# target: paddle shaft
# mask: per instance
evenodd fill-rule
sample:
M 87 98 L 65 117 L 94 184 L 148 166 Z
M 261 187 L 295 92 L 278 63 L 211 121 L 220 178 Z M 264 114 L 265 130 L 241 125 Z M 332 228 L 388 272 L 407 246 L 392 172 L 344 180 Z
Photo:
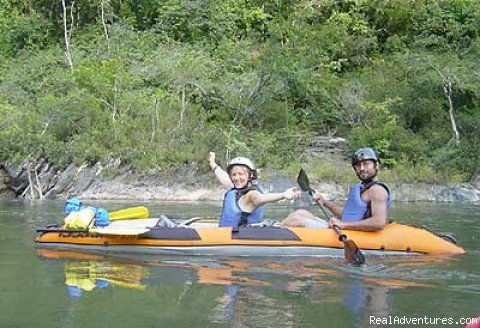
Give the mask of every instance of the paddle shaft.
M 347 235 L 343 234 L 339 226 L 335 225 L 332 226 L 333 229 L 337 234 L 341 242 L 345 243 L 347 239 Z M 317 204 L 322 211 L 328 223 L 329 217 L 329 216 L 324 206 L 320 204 L 317 201 Z M 313 193 L 311 189 L 309 190 L 309 194 L 313 196 Z
M 86 229 L 76 229 L 58 228 L 40 228 L 35 230 L 37 231 L 35 232 L 40 233 L 56 232 L 61 233 L 77 233 L 82 232 L 86 233 L 89 231 Z
M 339 240 L 344 244 L 345 258 L 349 263 L 356 265 L 360 265 L 365 263 L 365 258 L 360 249 L 353 240 L 349 240 L 347 236 L 343 233 L 340 227 L 336 225 L 333 225 L 332 228 L 337 235 Z M 324 206 L 318 203 L 317 203 L 320 208 L 324 214 L 328 222 L 328 214 Z
M 342 232 L 339 226 L 335 225 L 332 226 L 333 229 L 337 234 L 339 238 L 339 240 L 345 243 L 346 239 L 347 241 L 347 236 L 344 234 Z M 327 221 L 329 220 L 329 216 L 324 206 L 320 204 L 317 201 L 317 204 L 323 213 Z M 313 193 L 311 189 L 309 190 L 309 194 L 313 196 Z
M 329 216 L 324 206 L 320 204 L 317 202 L 316 202 L 319 207 L 322 211 L 324 215 L 326 220 L 328 221 L 329 220 Z M 308 190 L 309 195 L 313 197 L 313 190 L 311 189 Z
M 313 199 L 314 190 L 310 187 L 310 183 L 305 171 L 302 168 L 299 173 L 298 177 L 297 178 L 297 182 L 300 187 L 301 190 L 305 192 L 309 192 L 308 193 Z M 329 220 L 329 216 L 324 206 L 320 204 L 317 201 L 317 205 L 319 206 L 323 213 L 327 221 Z
M 346 261 L 355 265 L 359 265 L 365 263 L 365 258 L 361 251 L 358 247 L 353 240 L 349 240 L 346 235 L 342 233 L 340 227 L 333 225 L 332 227 L 338 236 L 340 241 L 344 244 L 345 257 Z M 308 192 L 313 198 L 313 189 L 311 189 L 308 177 L 302 167 L 299 173 L 297 180 L 297 182 L 302 190 Z M 324 206 L 317 202 L 317 204 L 323 213 L 328 223 L 329 220 L 329 216 Z
M 333 229 L 337 234 L 339 238 L 339 241 L 343 242 L 345 245 L 346 239 L 347 241 L 347 237 L 346 235 L 342 233 L 341 229 L 337 225 L 333 225 L 332 227 Z

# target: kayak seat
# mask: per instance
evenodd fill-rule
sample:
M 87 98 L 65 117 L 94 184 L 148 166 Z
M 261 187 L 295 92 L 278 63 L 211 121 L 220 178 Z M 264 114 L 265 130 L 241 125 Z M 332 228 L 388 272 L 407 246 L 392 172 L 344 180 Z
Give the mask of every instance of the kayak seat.
M 189 227 L 161 227 L 157 226 L 150 229 L 149 231 L 142 235 L 142 238 L 154 239 L 171 240 L 201 240 L 200 236 L 196 230 Z
M 243 226 L 239 227 L 232 228 L 232 239 L 260 240 L 301 240 L 295 233 L 290 230 L 285 228 L 272 226 L 262 227 Z

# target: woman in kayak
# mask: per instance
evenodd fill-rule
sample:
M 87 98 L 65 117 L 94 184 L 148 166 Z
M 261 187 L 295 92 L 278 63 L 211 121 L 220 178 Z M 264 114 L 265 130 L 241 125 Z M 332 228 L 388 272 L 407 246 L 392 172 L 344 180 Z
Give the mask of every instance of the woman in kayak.
M 300 197 L 300 192 L 297 187 L 290 188 L 281 193 L 272 193 L 264 194 L 257 182 L 257 171 L 254 165 L 250 159 L 243 157 L 236 157 L 229 162 L 224 171 L 216 162 L 215 153 L 210 151 L 208 159 L 211 170 L 214 172 L 218 180 L 226 191 L 223 202 L 222 211 L 220 216 L 219 227 L 238 226 L 248 225 L 258 223 L 262 221 L 264 212 L 264 204 L 284 200 L 292 200 Z

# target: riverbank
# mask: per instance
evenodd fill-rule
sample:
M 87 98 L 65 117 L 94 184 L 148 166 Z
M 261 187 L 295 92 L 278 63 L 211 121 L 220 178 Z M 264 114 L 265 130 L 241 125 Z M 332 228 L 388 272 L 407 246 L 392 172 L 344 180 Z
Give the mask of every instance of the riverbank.
M 120 160 L 112 160 L 105 164 L 97 163 L 93 165 L 86 164 L 79 166 L 72 164 L 62 171 L 57 170 L 46 161 L 40 162 L 34 167 L 27 164 L 16 165 L 5 163 L 0 168 L 0 199 L 64 199 L 75 197 L 86 200 L 126 200 L 179 201 L 221 201 L 223 192 L 210 171 L 202 166 L 192 163 L 178 168 L 173 172 L 152 171 L 139 173 L 134 171 L 130 166 L 121 164 Z M 394 201 L 409 202 L 438 201 L 457 202 L 480 202 L 480 191 L 477 186 L 469 183 L 454 184 L 402 183 L 389 183 L 394 193 Z M 266 192 L 280 192 L 296 184 L 295 177 L 281 171 L 265 169 L 261 171 L 261 184 Z M 324 182 L 318 181 L 312 176 L 312 187 L 333 200 L 345 200 L 350 183 Z
M 221 201 L 223 196 L 223 191 L 220 187 L 198 188 L 184 184 L 180 184 L 175 186 L 148 186 L 142 183 L 141 186 L 134 186 L 112 181 L 106 181 L 86 190 L 78 195 L 81 199 L 100 200 L 145 200 L 168 201 Z M 395 184 L 391 185 L 394 195 L 394 200 L 402 202 L 430 202 L 434 201 L 453 202 L 476 202 L 480 201 L 480 190 L 476 189 L 471 185 L 466 183 L 453 185 L 431 184 L 425 184 Z M 347 196 L 349 186 L 332 182 L 326 182 L 313 187 L 332 200 L 345 200 Z M 273 182 L 261 184 L 269 192 L 280 192 L 284 190 L 277 187 L 277 183 Z M 293 180 L 290 185 L 295 186 Z

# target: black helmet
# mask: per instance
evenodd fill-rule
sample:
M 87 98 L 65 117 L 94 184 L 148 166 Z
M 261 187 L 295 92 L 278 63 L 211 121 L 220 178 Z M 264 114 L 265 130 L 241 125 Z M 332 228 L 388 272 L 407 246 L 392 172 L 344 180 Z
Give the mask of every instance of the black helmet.
M 372 160 L 376 163 L 380 162 L 379 161 L 379 160 L 375 151 L 375 150 L 369 147 L 364 147 L 366 148 L 360 148 L 356 150 L 352 157 L 351 163 L 354 165 L 358 162 L 366 160 Z

